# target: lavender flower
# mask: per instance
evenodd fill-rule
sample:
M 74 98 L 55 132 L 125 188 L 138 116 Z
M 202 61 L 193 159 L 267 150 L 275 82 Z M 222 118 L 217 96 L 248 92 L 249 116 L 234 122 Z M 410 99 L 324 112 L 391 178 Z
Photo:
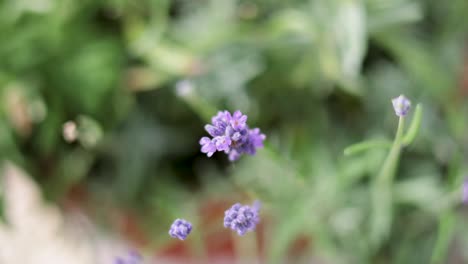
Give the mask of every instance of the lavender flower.
M 248 117 L 239 111 L 235 111 L 232 115 L 229 111 L 220 111 L 212 119 L 212 123 L 205 126 L 205 129 L 212 138 L 204 137 L 200 140 L 201 152 L 206 153 L 209 158 L 217 151 L 222 151 L 228 154 L 229 160 L 234 161 L 240 158 L 242 154 L 254 155 L 257 149 L 263 147 L 263 142 L 266 137 L 258 128 L 250 129 L 246 123 Z
M 243 205 L 239 203 L 234 204 L 231 208 L 225 211 L 224 223 L 224 227 L 229 228 L 235 231 L 242 236 L 247 232 L 255 230 L 255 228 L 259 221 L 259 213 L 260 203 L 256 202 L 251 206 L 247 205 Z
M 401 117 L 406 116 L 407 112 L 408 113 L 411 106 L 411 102 L 403 95 L 401 95 L 391 100 L 393 101 L 392 102 L 393 106 L 395 112 L 397 116 Z
M 236 111 L 232 116 L 232 118 L 230 121 L 230 125 L 231 125 L 233 129 L 238 129 L 236 130 L 242 129 L 246 126 L 247 116 L 242 114 L 240 111 Z
M 462 188 L 462 201 L 463 203 L 468 204 L 468 177 L 467 177 L 464 182 Z
M 169 231 L 170 236 L 174 238 L 177 238 L 181 240 L 185 240 L 186 238 L 190 233 L 192 229 L 192 224 L 189 222 L 185 220 L 181 219 L 176 219 L 172 225 Z
M 119 257 L 118 257 L 114 260 L 114 264 L 138 264 L 142 263 L 142 258 L 137 252 L 133 251 L 131 251 L 125 258 Z
M 231 143 L 232 143 L 231 138 L 228 136 L 218 136 L 213 139 L 213 140 L 217 150 L 220 151 L 222 151 L 229 152 Z
M 206 153 L 208 157 L 211 157 L 217 149 L 216 150 L 216 146 L 212 140 L 207 137 L 202 137 L 199 142 L 200 144 L 201 146 L 202 144 L 201 152 Z

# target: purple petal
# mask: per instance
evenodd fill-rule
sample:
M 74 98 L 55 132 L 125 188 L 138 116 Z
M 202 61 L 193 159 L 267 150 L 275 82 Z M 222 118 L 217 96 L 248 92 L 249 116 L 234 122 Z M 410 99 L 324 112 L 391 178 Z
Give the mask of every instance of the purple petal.
M 211 139 L 207 137 L 202 137 L 199 142 L 200 145 L 204 145 L 212 141 L 211 140 Z
M 231 143 L 231 139 L 227 136 L 221 136 L 214 138 L 214 140 L 213 140 L 217 150 L 220 151 L 222 151 L 229 150 Z

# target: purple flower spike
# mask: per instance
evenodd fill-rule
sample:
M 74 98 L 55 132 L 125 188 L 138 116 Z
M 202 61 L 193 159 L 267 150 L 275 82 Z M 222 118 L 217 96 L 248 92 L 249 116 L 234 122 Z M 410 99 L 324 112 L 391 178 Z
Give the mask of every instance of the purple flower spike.
M 259 214 L 260 204 L 257 200 L 252 206 L 247 205 L 243 205 L 239 203 L 234 204 L 231 208 L 225 211 L 224 223 L 224 227 L 229 228 L 237 232 L 241 236 L 250 231 L 254 231 L 259 221 Z
M 468 204 L 468 176 L 464 181 L 462 188 L 462 202 L 466 204 Z
M 181 219 L 176 219 L 172 225 L 169 231 L 170 236 L 174 238 L 177 238 L 181 240 L 185 240 L 186 238 L 190 233 L 192 229 L 192 224 L 189 222 L 185 220 Z
M 401 117 L 406 116 L 409 111 L 411 106 L 411 102 L 403 95 L 401 95 L 391 100 L 393 101 L 392 102 L 393 106 L 395 112 L 397 116 Z
M 242 154 L 255 155 L 257 148 L 263 147 L 263 142 L 266 137 L 258 128 L 250 129 L 246 123 L 248 117 L 237 110 L 231 116 L 231 113 L 227 111 L 220 111 L 212 119 L 212 124 L 206 124 L 205 129 L 212 138 L 204 137 L 200 140 L 201 150 L 203 153 L 207 153 L 208 158 L 212 156 L 215 151 L 222 151 L 228 154 L 229 160 L 232 161 L 239 159 Z

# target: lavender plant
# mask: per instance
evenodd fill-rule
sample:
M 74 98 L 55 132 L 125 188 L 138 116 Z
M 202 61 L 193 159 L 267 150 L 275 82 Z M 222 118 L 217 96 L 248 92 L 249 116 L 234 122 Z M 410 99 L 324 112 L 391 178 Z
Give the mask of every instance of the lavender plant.
M 456 230 L 465 215 L 455 206 L 448 211 L 445 199 L 437 199 L 439 192 L 452 192 L 457 204 L 464 200 L 464 183 L 459 177 L 466 173 L 467 155 L 466 37 L 468 6 L 467 0 L 440 1 L 422 0 L 375 1 L 335 0 L 247 1 L 228 0 L 218 1 L 68 1 L 65 13 L 58 0 L 46 0 L 24 5 L 19 1 L 0 1 L 1 29 L 9 38 L 1 43 L 0 144 L 1 156 L 29 169 L 44 188 L 44 195 L 60 202 L 77 185 L 87 187 L 90 195 L 115 195 L 113 206 L 119 207 L 122 200 L 149 223 L 165 222 L 169 224 L 153 225 L 150 233 L 166 237 L 170 222 L 185 208 L 180 193 L 187 188 L 173 176 L 188 175 L 205 179 L 209 175 L 223 183 L 229 178 L 246 191 L 252 189 L 267 202 L 275 220 L 265 247 L 265 255 L 274 254 L 266 264 L 286 250 L 298 235 L 314 240 L 308 254 L 327 258 L 319 263 L 427 263 L 434 236 L 440 236 L 443 246 L 453 245 L 452 254 L 468 247 L 468 229 Z M 232 170 L 220 170 L 195 155 L 190 143 L 200 140 L 191 137 L 199 127 L 195 114 L 209 119 L 221 104 L 236 109 L 263 109 L 262 123 L 271 125 L 271 147 L 254 159 L 245 159 Z M 390 121 L 382 117 L 382 110 L 390 113 L 388 93 L 396 87 L 424 98 L 428 109 L 423 138 L 409 153 L 405 153 L 411 129 L 402 137 L 400 151 L 407 160 L 400 176 L 393 172 L 381 195 L 375 190 L 385 156 L 392 147 L 394 140 L 371 140 L 347 149 L 346 154 L 363 154 L 342 157 L 335 152 L 355 136 L 382 131 L 380 124 L 369 120 Z M 65 144 L 58 133 L 62 123 L 83 112 L 102 126 L 104 139 L 95 147 L 94 137 L 86 138 L 85 150 L 80 146 L 82 133 L 78 133 L 78 144 Z M 386 212 L 384 203 L 391 206 L 392 238 L 376 251 L 367 247 L 368 225 Z M 193 198 L 193 203 L 203 203 L 196 198 L 221 189 L 209 178 Z M 176 93 L 191 109 L 178 102 L 168 91 L 172 81 L 187 77 L 191 83 L 180 84 Z M 20 100 L 8 91 L 35 91 L 34 100 Z M 95 199 L 91 207 L 100 212 L 108 207 L 108 199 Z M 405 116 L 406 122 L 415 113 L 414 103 Z M 70 140 L 74 138 L 74 126 L 65 128 Z M 352 258 L 370 255 L 374 257 L 366 262 Z M 35 111 L 38 99 L 44 103 L 42 111 Z M 377 197 L 385 197 L 388 190 L 390 202 L 378 201 Z M 440 232 L 436 235 L 434 225 L 440 217 Z M 408 219 L 408 206 L 416 227 Z M 341 261 L 329 260 L 331 255 L 339 257 Z M 447 263 L 443 257 L 433 263 Z M 464 256 L 454 261 L 468 262 Z M 276 258 L 278 263 L 292 263 Z
M 259 215 L 260 204 L 257 200 L 252 206 L 247 205 L 243 205 L 239 203 L 234 204 L 232 207 L 225 211 L 224 223 L 224 227 L 229 228 L 237 232 L 241 237 L 248 232 L 256 230 L 255 229 L 260 220 Z
M 403 94 L 391 100 L 395 113 L 399 119 L 397 131 L 389 152 L 377 176 L 373 178 L 371 190 L 371 197 L 372 209 L 371 207 L 369 238 L 371 245 L 375 248 L 379 248 L 383 241 L 387 239 L 391 230 L 393 200 L 392 195 L 392 186 L 402 149 L 410 144 L 414 139 L 419 129 L 422 116 L 422 109 L 421 105 L 417 105 L 411 126 L 404 135 L 404 128 L 406 117 L 410 110 L 411 106 L 411 102 Z M 377 145 L 375 141 L 368 141 L 353 145 L 345 149 L 345 154 L 351 154 L 366 150 L 375 147 L 386 147 L 390 145 L 385 141 Z
M 176 219 L 171 226 L 169 231 L 169 235 L 174 238 L 177 238 L 181 240 L 185 240 L 190 233 L 192 229 L 192 224 L 186 220 L 182 219 Z
M 262 148 L 266 136 L 260 132 L 259 128 L 250 129 L 246 122 L 248 117 L 238 110 L 232 114 L 228 111 L 219 111 L 217 115 L 212 118 L 212 123 L 205 126 L 205 130 L 209 133 L 212 138 L 206 137 L 202 137 L 199 142 L 201 146 L 201 152 L 206 153 L 209 158 L 217 151 L 224 151 L 228 156 L 230 161 L 238 160 L 242 154 L 255 155 L 257 148 Z

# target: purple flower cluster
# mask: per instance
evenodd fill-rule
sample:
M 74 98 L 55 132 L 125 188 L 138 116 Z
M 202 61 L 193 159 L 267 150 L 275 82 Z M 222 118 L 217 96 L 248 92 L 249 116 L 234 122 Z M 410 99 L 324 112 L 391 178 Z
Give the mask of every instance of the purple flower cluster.
M 114 264 L 138 264 L 142 263 L 142 258 L 137 252 L 133 251 L 132 251 L 128 253 L 128 254 L 125 258 L 119 257 L 118 257 L 114 260 Z
M 181 240 L 185 240 L 186 238 L 190 233 L 192 229 L 192 224 L 189 222 L 185 220 L 181 219 L 176 219 L 172 225 L 169 231 L 169 235 L 174 238 L 177 238 Z
M 250 129 L 246 123 L 248 117 L 239 111 L 235 111 L 232 115 L 229 111 L 219 111 L 217 115 L 212 118 L 212 124 L 206 124 L 205 129 L 213 138 L 206 137 L 202 137 L 199 142 L 201 146 L 201 152 L 206 153 L 209 158 L 217 151 L 223 151 L 228 154 L 229 160 L 234 161 L 238 159 L 244 153 L 251 155 L 255 154 L 257 148 L 261 148 L 266 137 L 258 128 Z
M 243 205 L 239 203 L 234 204 L 231 208 L 225 211 L 224 224 L 225 228 L 230 228 L 235 231 L 242 236 L 247 232 L 255 230 L 255 228 L 259 221 L 259 212 L 260 206 L 259 202 L 255 202 L 252 206 L 247 205 Z

